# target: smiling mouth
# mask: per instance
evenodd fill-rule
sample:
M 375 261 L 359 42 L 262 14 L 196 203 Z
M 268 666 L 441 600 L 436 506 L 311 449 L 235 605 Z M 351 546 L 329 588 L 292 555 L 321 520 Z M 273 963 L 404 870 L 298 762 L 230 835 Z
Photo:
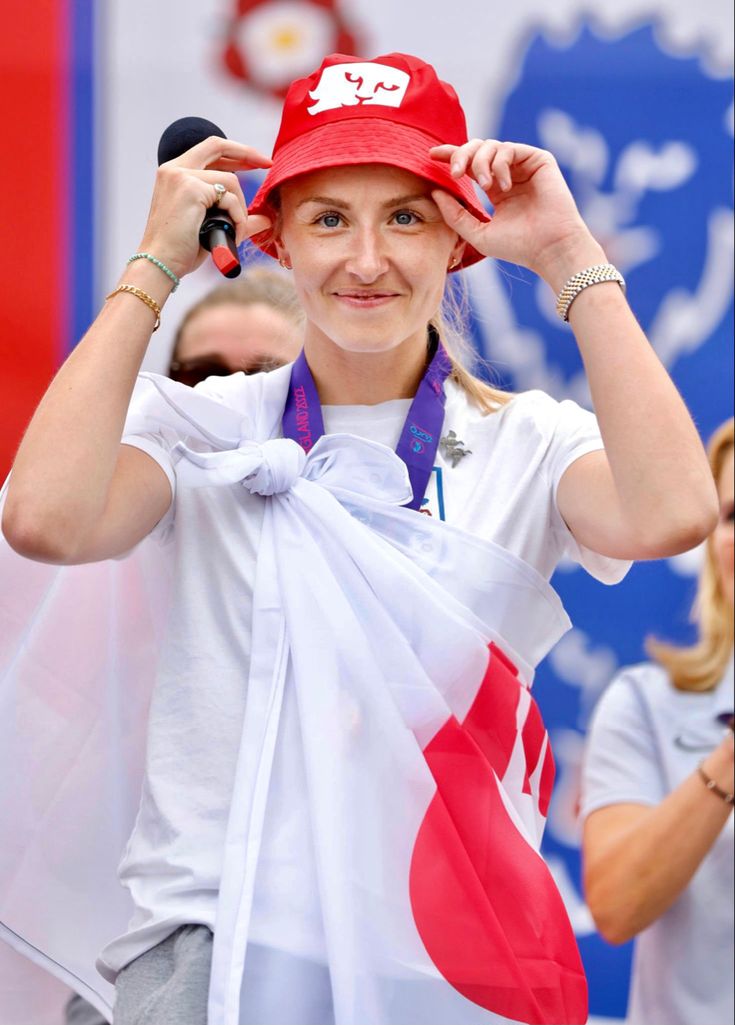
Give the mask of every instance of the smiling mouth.
M 387 292 L 335 292 L 334 297 L 347 304 L 357 307 L 367 308 L 382 305 L 390 301 L 399 297 L 399 293 Z

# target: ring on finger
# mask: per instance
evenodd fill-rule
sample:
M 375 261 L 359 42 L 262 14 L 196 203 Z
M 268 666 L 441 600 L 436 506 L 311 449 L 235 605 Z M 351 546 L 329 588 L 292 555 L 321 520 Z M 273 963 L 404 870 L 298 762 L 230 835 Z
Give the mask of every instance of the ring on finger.
M 215 183 L 214 187 L 216 194 L 215 205 L 219 205 L 223 199 L 227 192 L 226 188 L 223 184 L 219 183 Z

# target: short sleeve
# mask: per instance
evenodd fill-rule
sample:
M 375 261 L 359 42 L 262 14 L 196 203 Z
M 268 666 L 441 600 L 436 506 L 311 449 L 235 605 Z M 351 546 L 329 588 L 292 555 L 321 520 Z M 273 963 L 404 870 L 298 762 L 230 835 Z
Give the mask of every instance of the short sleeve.
M 648 710 L 639 693 L 632 677 L 634 671 L 628 670 L 616 677 L 602 696 L 595 711 L 588 734 L 582 772 L 581 814 L 583 818 L 599 808 L 620 803 L 658 804 L 666 794 L 662 767 L 657 756 L 656 741 Z
M 605 449 L 595 415 L 571 400 L 565 400 L 556 404 L 554 424 L 546 459 L 546 471 L 553 493 L 554 529 L 561 538 L 564 556 L 580 564 L 595 578 L 606 584 L 615 584 L 623 579 L 632 565 L 630 561 L 610 558 L 580 544 L 569 529 L 558 509 L 557 492 L 562 476 L 572 463 L 588 453 Z
M 125 434 L 121 440 L 121 444 L 132 446 L 143 451 L 156 461 L 168 478 L 173 497 L 176 493 L 176 478 L 170 453 L 171 445 L 166 443 L 161 434 L 148 433 L 139 435 L 133 434 Z
M 135 392 L 125 422 L 121 444 L 131 446 L 139 449 L 155 460 L 166 475 L 171 488 L 172 499 L 167 511 L 148 536 L 160 543 L 165 543 L 172 537 L 176 494 L 176 476 L 171 451 L 180 438 L 172 429 L 161 426 L 157 428 L 150 421 L 150 416 L 144 420 Z

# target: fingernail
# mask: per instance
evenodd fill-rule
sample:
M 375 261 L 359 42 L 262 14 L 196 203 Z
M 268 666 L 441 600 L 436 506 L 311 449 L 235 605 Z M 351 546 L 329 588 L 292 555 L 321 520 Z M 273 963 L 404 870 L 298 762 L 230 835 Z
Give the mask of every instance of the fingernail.
M 490 184 L 490 179 L 485 175 L 483 174 L 478 177 L 478 183 L 480 184 L 481 188 L 486 189 Z
M 452 174 L 459 174 L 462 170 L 460 161 L 453 161 L 451 165 L 451 170 Z

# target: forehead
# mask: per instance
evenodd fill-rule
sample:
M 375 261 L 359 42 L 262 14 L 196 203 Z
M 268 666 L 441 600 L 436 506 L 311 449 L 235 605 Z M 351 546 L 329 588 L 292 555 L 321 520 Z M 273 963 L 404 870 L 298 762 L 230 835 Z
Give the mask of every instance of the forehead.
M 278 310 L 263 303 L 226 303 L 204 308 L 194 314 L 184 327 L 179 340 L 178 351 L 179 358 L 184 360 L 195 359 L 205 354 L 237 355 L 245 357 L 254 351 L 268 353 L 271 348 L 280 347 L 284 340 L 296 339 L 297 334 L 293 320 Z M 293 341 L 297 351 L 299 345 Z
M 388 165 L 376 164 L 361 164 L 319 170 L 305 174 L 284 183 L 281 187 L 281 195 L 284 205 L 298 204 L 313 197 L 325 197 L 364 201 L 370 198 L 383 202 L 387 199 L 410 195 L 424 195 L 431 199 L 431 190 L 437 186 L 411 172 Z

